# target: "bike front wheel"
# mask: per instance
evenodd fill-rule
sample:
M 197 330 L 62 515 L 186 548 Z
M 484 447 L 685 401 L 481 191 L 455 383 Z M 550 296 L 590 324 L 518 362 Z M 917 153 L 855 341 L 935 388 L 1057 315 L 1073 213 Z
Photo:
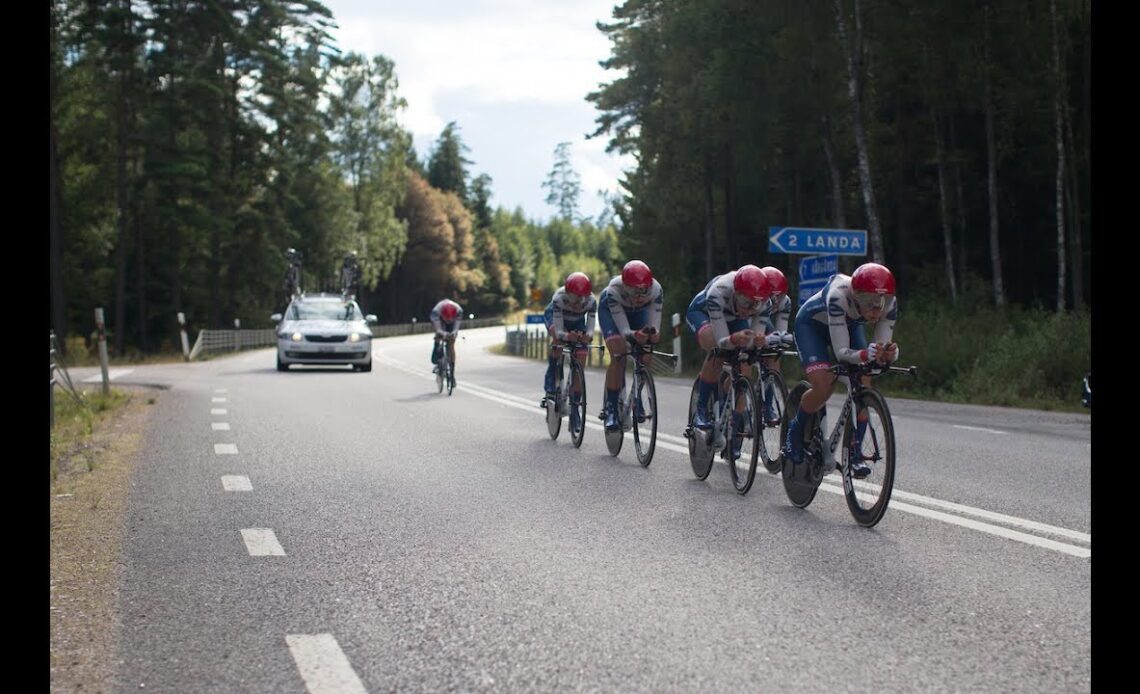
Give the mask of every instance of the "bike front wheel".
M 657 405 L 654 381 L 648 369 L 640 371 L 640 376 L 635 375 L 633 423 L 632 428 L 636 454 L 639 462 L 643 467 L 647 467 L 651 463 L 655 448 L 657 428 Z
M 570 370 L 571 376 L 571 393 L 569 397 L 569 405 L 571 412 L 571 420 L 570 431 L 572 443 L 576 448 L 580 447 L 584 437 L 586 414 L 586 395 L 584 371 L 577 361 L 572 361 Z M 580 390 L 577 394 L 573 392 L 575 386 Z M 577 428 L 574 427 L 576 418 Z
M 802 461 L 797 465 L 784 455 L 782 465 L 782 476 L 786 494 L 790 502 L 797 507 L 806 508 L 813 500 L 819 487 L 812 475 L 813 461 L 806 445 Z M 784 416 L 780 429 L 781 433 L 781 440 L 786 440 L 789 421 L 799 410 L 800 401 L 803 395 L 811 386 L 807 381 L 801 381 L 791 391 L 786 402 Z M 808 422 L 809 426 L 818 422 L 818 417 L 812 416 Z M 819 438 L 814 433 L 812 439 Z
M 895 474 L 896 451 L 893 424 L 885 399 L 876 390 L 864 390 L 854 398 L 856 416 L 849 418 L 845 427 L 842 450 L 844 491 L 849 509 L 858 524 L 865 527 L 872 527 L 880 521 L 885 513 L 892 493 Z M 851 474 L 850 458 L 857 431 L 858 422 L 854 420 L 860 415 L 867 415 L 867 424 L 855 450 L 863 463 L 871 468 L 871 474 L 862 479 L 854 479 Z
M 734 409 L 728 418 L 726 450 L 729 460 L 729 468 L 734 486 L 740 495 L 747 494 L 755 480 L 760 446 L 760 415 L 755 400 L 753 387 L 745 377 L 738 377 L 733 380 L 732 401 L 738 407 L 743 406 L 742 411 L 738 412 Z M 741 450 L 739 455 L 733 457 L 732 452 L 739 438 Z M 744 450 L 744 444 L 748 444 L 748 454 Z
M 562 416 L 559 406 L 563 396 L 563 375 L 564 371 L 562 362 L 559 360 L 555 373 L 555 394 L 553 398 L 549 397 L 545 398 L 546 412 L 546 420 L 549 434 L 552 440 L 556 440 L 560 432 Z
M 451 360 L 452 359 L 449 348 L 446 354 L 447 361 L 446 380 L 447 393 L 450 397 L 456 384 L 454 370 L 454 365 Z
M 692 470 L 696 478 L 700 480 L 706 479 L 711 470 L 713 459 L 713 430 L 702 430 L 694 426 L 695 417 L 697 408 L 700 380 L 699 375 L 694 381 L 691 392 L 689 405 L 688 426 L 686 433 Z
M 776 474 L 781 472 L 783 464 L 782 445 L 785 432 L 784 419 L 784 407 L 789 393 L 780 372 L 768 371 L 759 385 L 757 395 L 759 401 L 761 436 L 757 438 L 764 467 L 769 473 Z

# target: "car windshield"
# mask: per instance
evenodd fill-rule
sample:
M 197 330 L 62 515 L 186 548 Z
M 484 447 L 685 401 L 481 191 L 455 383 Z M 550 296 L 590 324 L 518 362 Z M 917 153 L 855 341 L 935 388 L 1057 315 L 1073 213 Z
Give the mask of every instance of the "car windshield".
M 355 301 L 339 302 L 323 301 L 321 302 L 293 302 L 287 312 L 287 319 L 292 320 L 360 320 L 362 315 Z

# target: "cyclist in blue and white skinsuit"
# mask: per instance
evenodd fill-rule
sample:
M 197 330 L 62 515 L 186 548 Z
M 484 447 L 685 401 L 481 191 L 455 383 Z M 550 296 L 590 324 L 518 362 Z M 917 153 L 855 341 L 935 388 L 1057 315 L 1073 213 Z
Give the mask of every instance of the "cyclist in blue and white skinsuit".
M 581 272 L 573 272 L 567 278 L 563 286 L 556 290 L 544 313 L 544 320 L 549 334 L 552 340 L 548 357 L 548 366 L 544 381 L 544 389 L 547 399 L 556 397 L 555 373 L 562 355 L 562 347 L 557 341 L 564 341 L 588 344 L 593 340 L 597 302 L 592 294 L 592 285 L 588 276 Z M 582 424 L 579 420 L 578 408 L 570 407 L 570 426 L 573 431 L 578 431 Z M 571 406 L 577 404 L 581 391 L 582 383 L 573 383 L 570 395 Z M 572 358 L 584 365 L 587 349 L 574 351 Z
M 788 282 L 782 271 L 772 266 L 766 266 L 761 268 L 768 278 L 773 292 L 770 301 L 759 314 L 764 324 L 764 333 L 765 345 L 770 348 L 794 346 L 794 337 L 787 331 L 792 302 L 788 294 Z M 778 427 L 780 423 L 778 410 L 773 406 L 776 395 L 776 389 L 769 385 L 762 394 L 762 408 L 766 426 Z M 770 370 L 779 371 L 779 357 L 764 357 L 763 361 L 766 368 Z
M 715 277 L 690 302 L 686 315 L 686 323 L 696 337 L 700 346 L 708 351 L 698 379 L 698 398 L 692 426 L 701 429 L 710 429 L 713 425 L 709 411 L 710 398 L 715 392 L 719 401 L 727 394 L 718 390 L 718 380 L 722 371 L 723 357 L 713 356 L 713 349 L 749 348 L 753 346 L 758 335 L 763 335 L 764 325 L 760 313 L 768 306 L 771 289 L 767 276 L 757 266 L 749 264 L 738 269 Z M 743 431 L 743 403 L 736 403 L 736 431 Z M 740 455 L 742 437 L 733 440 L 732 452 L 734 459 Z M 741 367 L 745 376 L 749 375 L 751 367 L 746 364 Z
M 430 320 L 435 330 L 432 354 L 433 373 L 438 372 L 438 364 L 440 346 L 441 340 L 447 340 L 449 344 L 450 361 L 454 373 L 455 357 L 455 339 L 458 333 L 462 317 L 462 307 L 457 303 L 449 299 L 443 299 L 434 306 L 430 314 Z
M 823 416 L 826 402 L 833 390 L 836 376 L 829 371 L 831 354 L 843 362 L 858 364 L 874 360 L 884 365 L 898 360 L 900 348 L 891 341 L 897 314 L 894 277 L 888 268 L 876 263 L 864 263 L 851 276 L 834 274 L 821 290 L 808 299 L 798 311 L 795 326 L 795 337 L 800 359 L 811 387 L 803 394 L 799 408 L 789 423 L 783 452 L 794 464 L 802 461 L 803 437 L 811 416 L 818 412 Z M 866 430 L 868 416 L 865 410 L 856 413 L 856 432 L 849 457 L 853 477 L 860 479 L 870 474 L 871 470 L 856 452 Z M 864 327 L 867 323 L 875 325 L 873 341 L 868 344 Z M 870 377 L 864 377 L 864 383 L 869 385 Z
M 660 324 L 663 305 L 663 290 L 658 281 L 654 279 L 648 266 L 640 260 L 631 260 L 625 264 L 621 274 L 613 278 L 599 296 L 598 318 L 611 358 L 606 374 L 605 427 L 610 430 L 621 429 L 621 424 L 618 418 L 618 400 L 624 380 L 625 370 L 624 358 L 628 351 L 627 339 L 632 339 L 642 345 L 658 343 L 660 336 Z M 644 420 L 645 415 L 642 403 L 634 402 L 634 410 L 639 422 Z M 649 365 L 652 354 L 644 354 L 642 360 L 644 364 Z

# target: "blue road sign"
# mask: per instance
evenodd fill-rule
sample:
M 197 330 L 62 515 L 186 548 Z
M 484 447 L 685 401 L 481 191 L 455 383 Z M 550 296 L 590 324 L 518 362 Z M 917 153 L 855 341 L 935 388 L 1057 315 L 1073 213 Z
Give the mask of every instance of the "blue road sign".
M 526 317 L 526 322 L 528 325 L 533 324 L 545 324 L 544 314 L 540 313 L 528 313 Z
M 823 288 L 826 284 L 826 279 L 818 279 L 799 283 L 798 305 L 803 305 L 810 297 Z
M 769 230 L 769 252 L 791 254 L 830 254 L 863 256 L 867 255 L 867 232 L 863 230 L 825 229 L 786 227 L 771 226 Z
M 808 257 L 801 260 L 799 266 L 799 275 L 801 282 L 823 279 L 825 280 L 838 272 L 838 255 L 824 255 Z

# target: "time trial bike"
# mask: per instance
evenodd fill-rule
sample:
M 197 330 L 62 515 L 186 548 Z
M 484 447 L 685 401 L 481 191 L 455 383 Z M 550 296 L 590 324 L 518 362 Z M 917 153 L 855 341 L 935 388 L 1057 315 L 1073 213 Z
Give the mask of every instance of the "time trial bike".
M 437 341 L 441 342 L 436 367 L 436 376 L 437 392 L 442 392 L 446 385 L 447 393 L 450 396 L 456 384 L 454 369 L 453 359 L 451 355 L 453 339 L 445 338 Z
M 608 450 L 612 456 L 617 456 L 621 449 L 626 431 L 632 431 L 638 462 L 645 468 L 651 463 L 655 449 L 657 429 L 657 402 L 654 381 L 649 369 L 642 361 L 642 356 L 650 354 L 670 359 L 675 363 L 676 355 L 656 351 L 650 343 L 643 345 L 628 336 L 629 351 L 620 357 L 628 367 L 618 399 L 618 417 L 621 427 L 614 430 L 605 429 L 605 438 Z M 603 407 L 599 417 L 604 422 L 607 408 Z M 651 328 L 647 331 L 650 336 L 657 332 Z
M 896 469 L 896 451 L 893 424 L 886 400 L 878 390 L 862 384 L 862 376 L 877 376 L 887 373 L 904 373 L 916 377 L 917 367 L 895 367 L 869 362 L 861 365 L 837 364 L 830 367 L 831 373 L 849 378 L 847 397 L 830 434 L 824 439 L 823 410 L 813 414 L 803 428 L 803 461 L 797 465 L 785 456 L 782 465 L 782 475 L 786 494 L 793 505 L 804 509 L 812 502 L 824 477 L 834 470 L 839 470 L 848 507 L 857 524 L 870 528 L 881 520 L 887 509 L 893 488 Z M 803 394 L 811 387 L 807 381 L 801 381 L 789 392 L 780 438 L 785 438 L 790 419 L 798 410 Z M 870 467 L 872 473 L 861 479 L 854 478 L 852 468 L 853 455 Z M 842 443 L 841 456 L 836 460 L 835 451 Z M 857 420 L 866 414 L 865 426 Z
M 569 430 L 574 447 L 580 447 L 584 436 L 586 417 L 586 404 L 585 371 L 579 359 L 573 358 L 573 353 L 593 349 L 604 350 L 604 347 L 571 341 L 559 340 L 554 344 L 563 348 L 555 368 L 555 398 L 544 396 L 538 405 L 546 411 L 546 421 L 551 439 L 556 440 L 559 435 L 563 417 L 569 415 L 570 423 Z M 567 360 L 569 364 L 570 379 L 565 378 Z
M 761 350 L 752 348 L 717 348 L 710 351 L 706 359 L 724 359 L 714 398 L 710 398 L 707 416 L 712 428 L 702 429 L 695 426 L 701 376 L 696 377 L 691 390 L 687 426 L 683 433 L 688 442 L 691 467 L 695 476 L 702 480 L 707 478 L 717 452 L 727 463 L 734 486 L 740 494 L 747 494 L 754 481 L 758 457 L 761 447 L 758 442 L 763 427 L 753 385 L 743 374 L 742 366 L 754 363 L 760 359 Z

